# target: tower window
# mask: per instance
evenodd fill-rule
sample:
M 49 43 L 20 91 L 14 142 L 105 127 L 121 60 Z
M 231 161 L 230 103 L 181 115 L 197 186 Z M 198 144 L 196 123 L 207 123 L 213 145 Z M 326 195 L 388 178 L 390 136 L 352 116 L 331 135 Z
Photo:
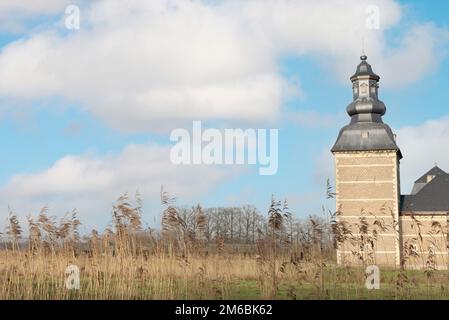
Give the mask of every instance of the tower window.
M 361 86 L 361 93 L 362 95 L 366 95 L 368 93 L 367 86 L 369 86 L 365 83 L 362 83 Z
M 365 139 L 369 138 L 369 132 L 367 131 L 363 131 L 362 134 L 362 138 Z

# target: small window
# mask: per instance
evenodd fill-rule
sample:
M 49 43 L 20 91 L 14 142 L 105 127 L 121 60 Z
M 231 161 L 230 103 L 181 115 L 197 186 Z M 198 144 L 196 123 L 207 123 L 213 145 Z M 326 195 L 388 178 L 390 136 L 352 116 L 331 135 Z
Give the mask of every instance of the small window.
M 369 132 L 368 131 L 364 131 L 363 133 L 362 131 L 362 138 L 364 139 L 368 139 L 369 137 Z
M 367 89 L 368 85 L 366 83 L 362 83 L 361 86 L 361 93 L 362 95 L 366 95 L 368 92 L 368 87 Z

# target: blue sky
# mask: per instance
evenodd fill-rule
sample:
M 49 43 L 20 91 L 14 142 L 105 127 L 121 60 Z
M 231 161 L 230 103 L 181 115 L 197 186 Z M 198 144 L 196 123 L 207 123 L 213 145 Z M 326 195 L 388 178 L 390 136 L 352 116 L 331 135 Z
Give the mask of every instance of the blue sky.
M 6 217 L 9 204 L 22 216 L 36 214 L 42 206 L 48 204 L 53 215 L 60 215 L 76 206 L 87 227 L 95 225 L 104 226 L 109 220 L 111 203 L 123 192 L 143 191 L 146 222 L 153 225 L 160 209 L 157 197 L 161 183 L 178 197 L 178 204 L 214 206 L 253 204 L 265 212 L 272 195 L 290 200 L 292 210 L 299 216 L 320 213 L 325 200 L 326 178 L 333 178 L 331 148 L 340 128 L 349 121 L 344 109 L 352 97 L 349 77 L 355 70 L 361 50 L 361 34 L 365 38 L 368 61 L 381 76 L 380 96 L 387 106 L 385 121 L 396 131 L 404 156 L 401 176 L 403 193 L 409 192 L 412 181 L 437 162 L 444 169 L 449 170 L 449 153 L 442 148 L 449 134 L 448 88 L 449 62 L 447 57 L 449 24 L 446 14 L 449 9 L 448 1 L 374 1 L 370 2 L 344 1 L 338 6 L 331 2 L 316 5 L 311 2 L 231 2 L 211 6 L 208 2 L 158 1 L 146 5 L 141 1 L 129 1 L 129 7 L 122 7 L 119 1 L 81 3 L 81 30 L 68 31 L 64 27 L 64 11 L 67 3 L 43 0 L 39 6 L 23 0 L 24 5 L 0 7 L 0 15 L 4 24 L 0 26 L 0 132 L 3 154 L 0 170 L 0 217 Z M 204 167 L 171 169 L 167 152 L 170 147 L 169 131 L 179 127 L 191 128 L 191 120 L 202 119 L 208 127 L 279 128 L 279 170 L 275 176 L 259 176 L 256 167 Z M 381 30 L 363 31 L 364 6 L 372 3 L 380 5 Z M 316 22 L 307 19 L 308 11 L 324 13 L 313 32 L 306 32 Z M 198 102 L 205 91 L 214 111 Z M 170 100 L 187 86 L 189 95 Z M 271 18 L 270 8 L 278 5 L 277 16 Z M 298 90 L 293 96 L 285 93 L 292 89 Z M 330 8 L 331 18 L 322 8 Z M 203 22 L 199 30 L 195 20 Z M 193 32 L 187 40 L 184 32 Z M 264 101 L 259 105 L 258 92 Z M 133 171 L 138 167 L 142 174 Z

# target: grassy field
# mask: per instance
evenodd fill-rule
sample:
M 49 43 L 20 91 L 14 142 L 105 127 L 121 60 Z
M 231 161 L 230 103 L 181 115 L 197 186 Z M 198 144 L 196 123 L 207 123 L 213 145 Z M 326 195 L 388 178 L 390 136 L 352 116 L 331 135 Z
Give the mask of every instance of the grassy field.
M 101 233 L 94 230 L 88 235 L 81 236 L 78 231 L 80 222 L 75 211 L 65 217 L 57 224 L 55 218 L 48 215 L 45 207 L 36 218 L 28 217 L 27 238 L 23 237 L 22 228 L 16 215 L 10 214 L 6 230 L 2 237 L 0 253 L 0 299 L 449 299 L 449 271 L 438 271 L 433 264 L 426 263 L 418 271 L 380 269 L 380 290 L 368 290 L 365 286 L 366 276 L 364 267 L 337 267 L 335 245 L 340 237 L 335 224 L 313 218 L 295 223 L 299 232 L 291 233 L 293 222 L 287 206 L 273 199 L 266 220 L 257 225 L 253 225 L 253 243 L 244 243 L 245 252 L 241 251 L 243 245 L 232 242 L 234 231 L 243 231 L 246 224 L 240 222 L 229 233 L 216 228 L 211 237 L 209 219 L 213 218 L 220 222 L 220 229 L 229 224 L 223 222 L 224 212 L 207 216 L 199 205 L 194 208 L 189 219 L 183 218 L 178 209 L 166 194 L 162 192 L 163 207 L 161 231 L 142 231 L 140 200 L 133 206 L 126 195 L 119 198 L 113 209 L 111 226 Z M 362 266 L 373 264 L 358 254 Z M 73 289 L 74 278 L 79 278 L 79 289 Z M 360 242 L 358 247 L 363 247 L 364 242 Z
M 381 270 L 381 286 L 379 290 L 368 290 L 365 286 L 365 275 L 362 268 L 342 268 L 331 264 L 323 266 L 311 263 L 298 263 L 280 258 L 275 260 L 261 258 L 257 256 L 230 255 L 196 256 L 182 258 L 165 254 L 161 255 L 144 256 L 82 255 L 75 257 L 65 254 L 41 255 L 35 256 L 25 252 L 1 251 L 0 256 L 0 299 L 449 299 L 449 273 L 445 271 L 435 271 L 430 275 L 420 271 L 411 271 Z M 80 269 L 80 290 L 68 290 L 65 285 L 66 276 L 65 271 L 67 265 L 77 265 Z

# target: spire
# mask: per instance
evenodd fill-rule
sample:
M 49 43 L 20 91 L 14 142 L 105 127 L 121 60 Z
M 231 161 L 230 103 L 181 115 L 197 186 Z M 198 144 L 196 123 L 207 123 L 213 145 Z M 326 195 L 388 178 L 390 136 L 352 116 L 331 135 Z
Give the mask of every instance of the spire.
M 367 56 L 362 54 L 360 63 L 357 67 L 356 72 L 350 79 L 353 84 L 353 102 L 347 106 L 347 112 L 351 117 L 351 123 L 364 122 L 377 122 L 382 123 L 382 116 L 386 113 L 386 108 L 383 102 L 378 99 L 378 90 L 380 77 L 373 72 L 371 65 L 367 63 Z
M 384 103 L 378 99 L 378 90 L 380 77 L 374 73 L 371 66 L 367 61 L 367 57 L 364 53 L 360 58 L 361 61 L 357 67 L 355 74 L 349 78 L 353 85 L 353 100 L 346 108 L 347 112 L 351 118 L 350 124 L 342 128 L 336 142 L 332 148 L 332 152 L 353 151 L 382 150 L 397 150 L 400 159 L 402 156 L 400 150 L 396 144 L 395 136 L 389 126 L 383 122 L 382 117 L 386 113 L 386 108 Z
M 365 56 L 365 40 L 363 36 L 362 39 L 362 56 Z

